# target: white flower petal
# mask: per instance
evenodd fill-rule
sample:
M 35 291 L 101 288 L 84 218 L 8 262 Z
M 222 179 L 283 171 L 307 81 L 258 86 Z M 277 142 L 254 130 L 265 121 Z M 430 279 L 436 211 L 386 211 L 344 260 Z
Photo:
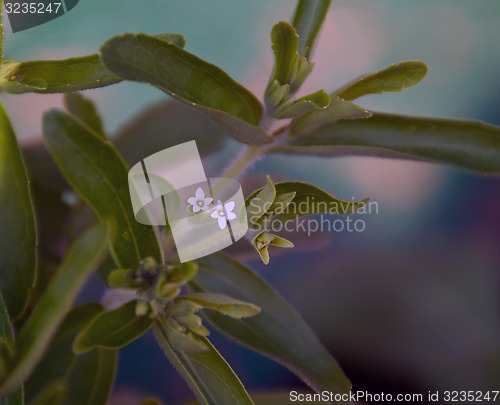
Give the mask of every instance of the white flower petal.
M 236 215 L 234 213 L 230 212 L 227 213 L 227 218 L 230 220 L 236 219 Z
M 198 200 L 203 200 L 205 198 L 205 194 L 202 188 L 201 187 L 197 187 L 199 188 L 197 189 L 195 195 Z
M 225 207 L 225 209 L 227 213 L 231 212 L 234 208 L 235 206 L 235 202 L 233 201 L 231 201 L 229 202 L 224 205 Z
M 227 222 L 225 218 L 223 217 L 219 217 L 218 220 L 218 224 L 221 230 L 225 229 L 227 225 Z
M 218 210 L 215 210 L 215 212 L 214 210 L 210 216 L 213 218 L 219 218 Z
M 111 289 L 106 289 L 106 290 L 101 300 L 103 307 L 108 310 L 112 310 L 117 308 L 128 302 L 135 300 L 137 298 L 135 290 L 116 288 Z
M 207 206 L 212 203 L 213 199 L 214 198 L 204 198 L 204 202 L 206 206 L 207 204 Z
M 193 205 L 193 212 L 197 213 L 198 212 L 202 209 L 197 205 Z
M 193 206 L 197 204 L 197 199 L 195 197 L 191 197 L 186 201 L 190 204 L 193 205 Z

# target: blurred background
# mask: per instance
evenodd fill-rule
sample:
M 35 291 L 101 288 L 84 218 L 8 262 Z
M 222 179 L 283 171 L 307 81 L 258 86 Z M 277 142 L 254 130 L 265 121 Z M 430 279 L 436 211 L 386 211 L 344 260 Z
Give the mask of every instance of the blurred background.
M 269 173 L 276 179 L 309 181 L 344 199 L 370 197 L 379 204 L 378 214 L 365 216 L 366 230 L 361 233 L 323 233 L 308 240 L 299 235 L 288 236 L 299 247 L 285 256 L 271 254 L 271 265 L 263 266 L 256 256 L 247 263 L 279 290 L 301 313 L 352 379 L 355 389 L 378 393 L 425 393 L 431 390 L 500 390 L 500 178 L 485 177 L 431 164 L 366 158 L 327 159 L 308 157 L 276 156 L 261 161 L 254 170 L 258 187 L 264 183 L 264 174 Z M 402 60 L 419 59 L 429 64 L 429 73 L 422 83 L 402 93 L 365 97 L 357 103 L 373 111 L 482 120 L 500 125 L 500 4 L 495 0 L 411 0 L 335 0 L 315 52 L 316 68 L 303 91 L 336 88 L 358 76 Z M 107 38 L 123 32 L 179 32 L 187 38 L 187 50 L 218 65 L 261 97 L 273 65 L 269 33 L 276 20 L 289 20 L 295 4 L 292 0 L 233 1 L 229 0 L 105 0 L 80 0 L 80 4 L 65 16 L 40 27 L 12 35 L 7 27 L 5 54 L 8 59 L 21 60 L 67 57 L 94 53 Z M 157 347 L 151 334 L 121 351 L 113 404 L 135 404 L 145 396 L 158 396 L 167 404 L 178 404 L 193 398 Z M 303 388 L 298 379 L 278 365 L 225 340 L 214 332 L 212 338 L 251 392 L 284 391 Z M 85 93 L 96 102 L 111 136 L 136 114 L 167 97 L 153 88 L 134 83 L 126 83 Z M 22 144 L 40 142 L 40 119 L 44 110 L 62 105 L 61 95 L 1 95 Z M 213 176 L 223 169 L 239 146 L 229 139 L 223 152 L 207 157 L 207 171 Z M 103 287 L 93 279 L 82 299 L 101 296 Z

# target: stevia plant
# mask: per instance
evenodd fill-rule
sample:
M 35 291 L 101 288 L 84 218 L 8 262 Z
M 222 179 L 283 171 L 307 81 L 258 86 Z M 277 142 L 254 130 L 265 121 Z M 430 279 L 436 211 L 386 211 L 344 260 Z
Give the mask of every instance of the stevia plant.
M 19 148 L 6 112 L 0 107 L 0 249 L 0 388 L 2 404 L 105 404 L 112 388 L 118 351 L 152 328 L 163 351 L 202 404 L 253 404 L 241 381 L 209 340 L 209 325 L 231 339 L 286 366 L 314 390 L 345 394 L 351 389 L 348 378 L 295 310 L 255 272 L 221 252 L 183 265 L 178 262 L 169 229 L 144 226 L 135 220 L 128 192 L 127 168 L 147 155 L 184 141 L 179 135 L 188 127 L 205 154 L 221 148 L 221 135 L 230 136 L 243 144 L 239 155 L 220 176 L 238 178 L 259 158 L 278 153 L 332 157 L 350 154 L 367 154 L 447 164 L 483 174 L 500 174 L 500 128 L 476 122 L 401 116 L 369 111 L 351 101 L 368 94 L 401 91 L 420 82 L 428 70 L 424 63 L 413 61 L 401 62 L 359 78 L 335 91 L 320 90 L 300 98 L 295 95 L 313 70 L 312 51 L 331 2 L 326 0 L 299 0 L 290 23 L 281 20 L 270 31 L 275 64 L 262 101 L 220 69 L 185 50 L 186 41 L 180 34 L 124 34 L 111 38 L 93 55 L 62 60 L 18 62 L 3 58 L 0 67 L 0 89 L 8 93 L 64 93 L 65 110 L 48 110 L 43 119 L 44 148 Z M 274 184 L 270 177 L 246 201 L 250 230 L 246 238 L 266 265 L 270 260 L 269 247 L 293 248 L 292 242 L 269 231 L 271 223 L 322 212 L 312 201 L 336 204 L 339 215 L 355 213 L 369 200 L 344 201 L 313 185 L 289 181 Z M 117 84 L 125 79 L 150 84 L 175 99 L 145 112 L 110 141 L 94 104 L 78 91 Z M 109 290 L 124 298 L 105 308 L 95 301 L 74 307 L 74 299 L 95 269 Z M 66 205 L 68 190 L 73 190 L 79 198 Z M 157 132 L 165 121 L 170 130 Z M 298 203 L 306 203 L 306 210 L 296 210 Z M 348 403 L 339 395 L 337 403 Z

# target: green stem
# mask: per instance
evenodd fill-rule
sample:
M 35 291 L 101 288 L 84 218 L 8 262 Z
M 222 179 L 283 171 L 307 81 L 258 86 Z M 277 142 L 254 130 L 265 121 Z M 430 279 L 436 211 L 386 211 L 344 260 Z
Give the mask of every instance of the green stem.
M 264 154 L 263 147 L 259 145 L 244 145 L 237 157 L 233 161 L 221 174 L 220 177 L 224 178 L 228 178 L 237 179 L 256 162 L 258 158 L 259 158 Z
M 230 178 L 238 180 L 244 173 L 262 157 L 269 152 L 275 144 L 275 141 L 274 143 L 263 145 L 244 145 L 238 155 L 226 169 L 221 173 L 219 177 L 224 178 Z M 268 111 L 265 111 L 259 126 L 261 129 L 267 132 L 271 129 L 276 121 Z

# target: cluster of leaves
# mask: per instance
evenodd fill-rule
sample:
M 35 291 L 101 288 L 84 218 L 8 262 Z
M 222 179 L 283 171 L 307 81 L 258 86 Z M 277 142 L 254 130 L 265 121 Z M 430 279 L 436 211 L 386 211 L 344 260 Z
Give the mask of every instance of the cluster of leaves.
M 219 68 L 184 50 L 186 40 L 179 34 L 125 34 L 109 39 L 95 55 L 55 61 L 3 61 L 0 65 L 0 90 L 11 93 L 65 93 L 66 111 L 52 109 L 43 116 L 44 149 L 30 148 L 20 151 L 6 112 L 0 107 L 0 220 L 2 224 L 0 264 L 0 403 L 20 405 L 27 399 L 34 404 L 105 404 L 113 383 L 116 364 L 116 351 L 152 328 L 161 347 L 202 404 L 253 403 L 238 377 L 209 341 L 205 321 L 231 339 L 277 361 L 290 369 L 314 390 L 347 393 L 351 386 L 341 369 L 294 309 L 254 272 L 223 253 L 180 265 L 170 250 L 171 236 L 166 228 L 160 244 L 159 229 L 136 223 L 128 194 L 127 167 L 151 153 L 182 142 L 180 134 L 188 132 L 196 139 L 200 148 L 209 153 L 221 146 L 221 135 L 228 135 L 245 144 L 242 154 L 223 175 L 236 177 L 259 156 L 278 153 L 330 156 L 366 154 L 445 163 L 482 173 L 500 173 L 500 129 L 482 123 L 408 117 L 370 112 L 351 102 L 364 95 L 402 90 L 419 82 L 428 70 L 421 62 L 402 62 L 360 78 L 332 93 L 322 90 L 296 99 L 295 95 L 313 69 L 312 50 L 331 1 L 322 0 L 299 0 L 291 22 L 278 22 L 270 33 L 276 62 L 262 102 Z M 269 246 L 292 248 L 292 242 L 269 231 L 271 223 L 320 212 L 310 201 L 338 204 L 338 214 L 353 214 L 368 201 L 343 201 L 312 185 L 295 182 L 274 183 L 268 178 L 266 185 L 249 196 L 246 201 L 251 230 L 248 237 L 263 261 L 269 264 Z M 116 84 L 124 79 L 151 84 L 182 103 L 160 104 L 134 121 L 110 142 L 94 105 L 75 91 Z M 126 290 L 127 299 L 115 307 L 105 309 L 95 302 L 72 308 L 74 300 L 87 278 L 95 269 L 112 292 Z M 71 189 L 77 196 L 71 205 L 62 202 Z M 157 132 L 163 119 L 169 123 L 170 133 Z M 305 201 L 306 209 L 300 212 L 295 208 Z M 31 187 L 24 161 L 30 171 Z
M 343 215 L 354 214 L 367 203 L 368 199 L 357 201 L 347 201 L 336 198 L 327 192 L 311 184 L 299 182 L 285 182 L 274 184 L 268 176 L 266 185 L 261 189 L 257 190 L 246 199 L 247 212 L 250 229 L 248 236 L 264 263 L 268 264 L 270 259 L 268 249 L 270 245 L 283 248 L 290 248 L 294 247 L 293 243 L 283 237 L 273 234 L 270 230 L 275 229 L 274 222 L 285 222 L 301 216 L 326 213 Z M 324 209 L 330 206 L 336 209 L 332 209 Z

